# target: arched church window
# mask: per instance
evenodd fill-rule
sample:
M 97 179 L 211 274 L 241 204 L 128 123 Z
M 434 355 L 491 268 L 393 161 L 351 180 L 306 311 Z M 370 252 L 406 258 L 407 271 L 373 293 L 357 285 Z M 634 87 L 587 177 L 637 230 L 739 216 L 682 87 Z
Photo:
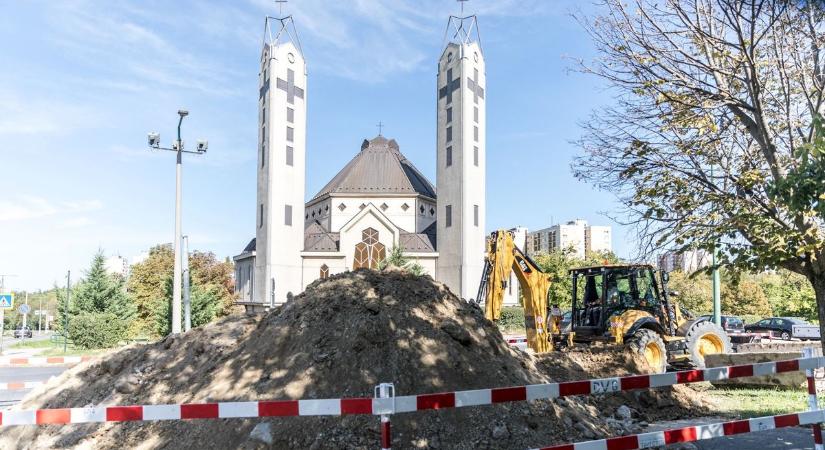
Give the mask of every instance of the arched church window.
M 320 279 L 325 279 L 329 277 L 329 267 L 325 264 L 323 264 L 320 268 Z
M 386 255 L 386 249 L 384 245 L 379 242 L 379 232 L 371 227 L 362 231 L 362 241 L 355 245 L 355 252 L 353 265 L 353 269 L 366 268 L 373 269 L 377 269 L 381 261 L 385 259 Z

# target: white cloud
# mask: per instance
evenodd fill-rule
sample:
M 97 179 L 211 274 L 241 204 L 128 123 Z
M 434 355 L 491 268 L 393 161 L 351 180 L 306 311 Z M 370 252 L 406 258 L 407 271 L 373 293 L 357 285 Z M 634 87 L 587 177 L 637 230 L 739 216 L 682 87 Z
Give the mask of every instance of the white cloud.
M 4 221 L 6 222 L 28 220 L 36 219 L 61 214 L 68 214 L 92 211 L 102 208 L 102 203 L 97 200 L 67 201 L 55 203 L 43 198 L 34 196 L 22 196 L 15 200 L 0 200 L 0 222 Z

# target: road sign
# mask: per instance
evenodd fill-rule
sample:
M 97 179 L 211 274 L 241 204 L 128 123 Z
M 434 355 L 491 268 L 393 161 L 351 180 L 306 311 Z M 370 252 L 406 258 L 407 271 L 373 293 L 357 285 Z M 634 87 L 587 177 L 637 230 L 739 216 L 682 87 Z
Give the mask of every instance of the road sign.
M 13 307 L 14 295 L 12 294 L 0 294 L 0 309 L 12 309 Z
M 30 308 L 28 304 L 21 304 L 20 306 L 19 304 L 18 311 L 19 313 L 25 315 L 29 313 L 30 312 Z

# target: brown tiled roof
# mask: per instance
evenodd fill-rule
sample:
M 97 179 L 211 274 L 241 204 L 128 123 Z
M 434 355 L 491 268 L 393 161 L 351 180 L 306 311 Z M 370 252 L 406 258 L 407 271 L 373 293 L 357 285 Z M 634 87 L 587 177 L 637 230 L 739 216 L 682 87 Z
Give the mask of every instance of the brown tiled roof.
M 340 233 L 336 233 L 328 232 L 322 224 L 316 220 L 311 223 L 305 230 L 305 234 L 304 251 L 313 252 L 335 252 L 339 250 Z
M 396 140 L 388 140 L 381 135 L 371 140 L 364 140 L 359 153 L 325 186 L 316 194 L 313 200 L 328 194 L 339 193 L 407 194 L 413 195 L 418 194 L 436 198 L 435 188 L 401 152 Z

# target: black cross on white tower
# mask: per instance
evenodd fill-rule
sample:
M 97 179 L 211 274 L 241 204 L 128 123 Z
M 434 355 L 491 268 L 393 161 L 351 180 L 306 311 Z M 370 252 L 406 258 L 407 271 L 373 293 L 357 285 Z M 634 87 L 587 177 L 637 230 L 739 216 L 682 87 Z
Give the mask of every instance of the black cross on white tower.
M 287 102 L 290 104 L 294 104 L 294 96 L 303 99 L 304 97 L 304 90 L 301 88 L 295 85 L 295 75 L 293 69 L 287 69 L 287 81 L 279 78 L 277 80 L 277 88 L 282 90 L 287 93 Z
M 439 95 L 439 99 L 446 97 L 447 99 L 447 104 L 452 103 L 452 93 L 460 88 L 460 78 L 452 79 L 452 69 L 447 69 L 447 81 L 446 85 L 440 88 Z
M 479 74 L 477 68 L 474 68 L 474 75 L 473 79 L 467 77 L 467 84 L 469 89 L 473 92 L 474 96 L 474 103 L 478 103 L 479 97 L 484 100 L 484 90 L 478 83 L 478 78 Z

